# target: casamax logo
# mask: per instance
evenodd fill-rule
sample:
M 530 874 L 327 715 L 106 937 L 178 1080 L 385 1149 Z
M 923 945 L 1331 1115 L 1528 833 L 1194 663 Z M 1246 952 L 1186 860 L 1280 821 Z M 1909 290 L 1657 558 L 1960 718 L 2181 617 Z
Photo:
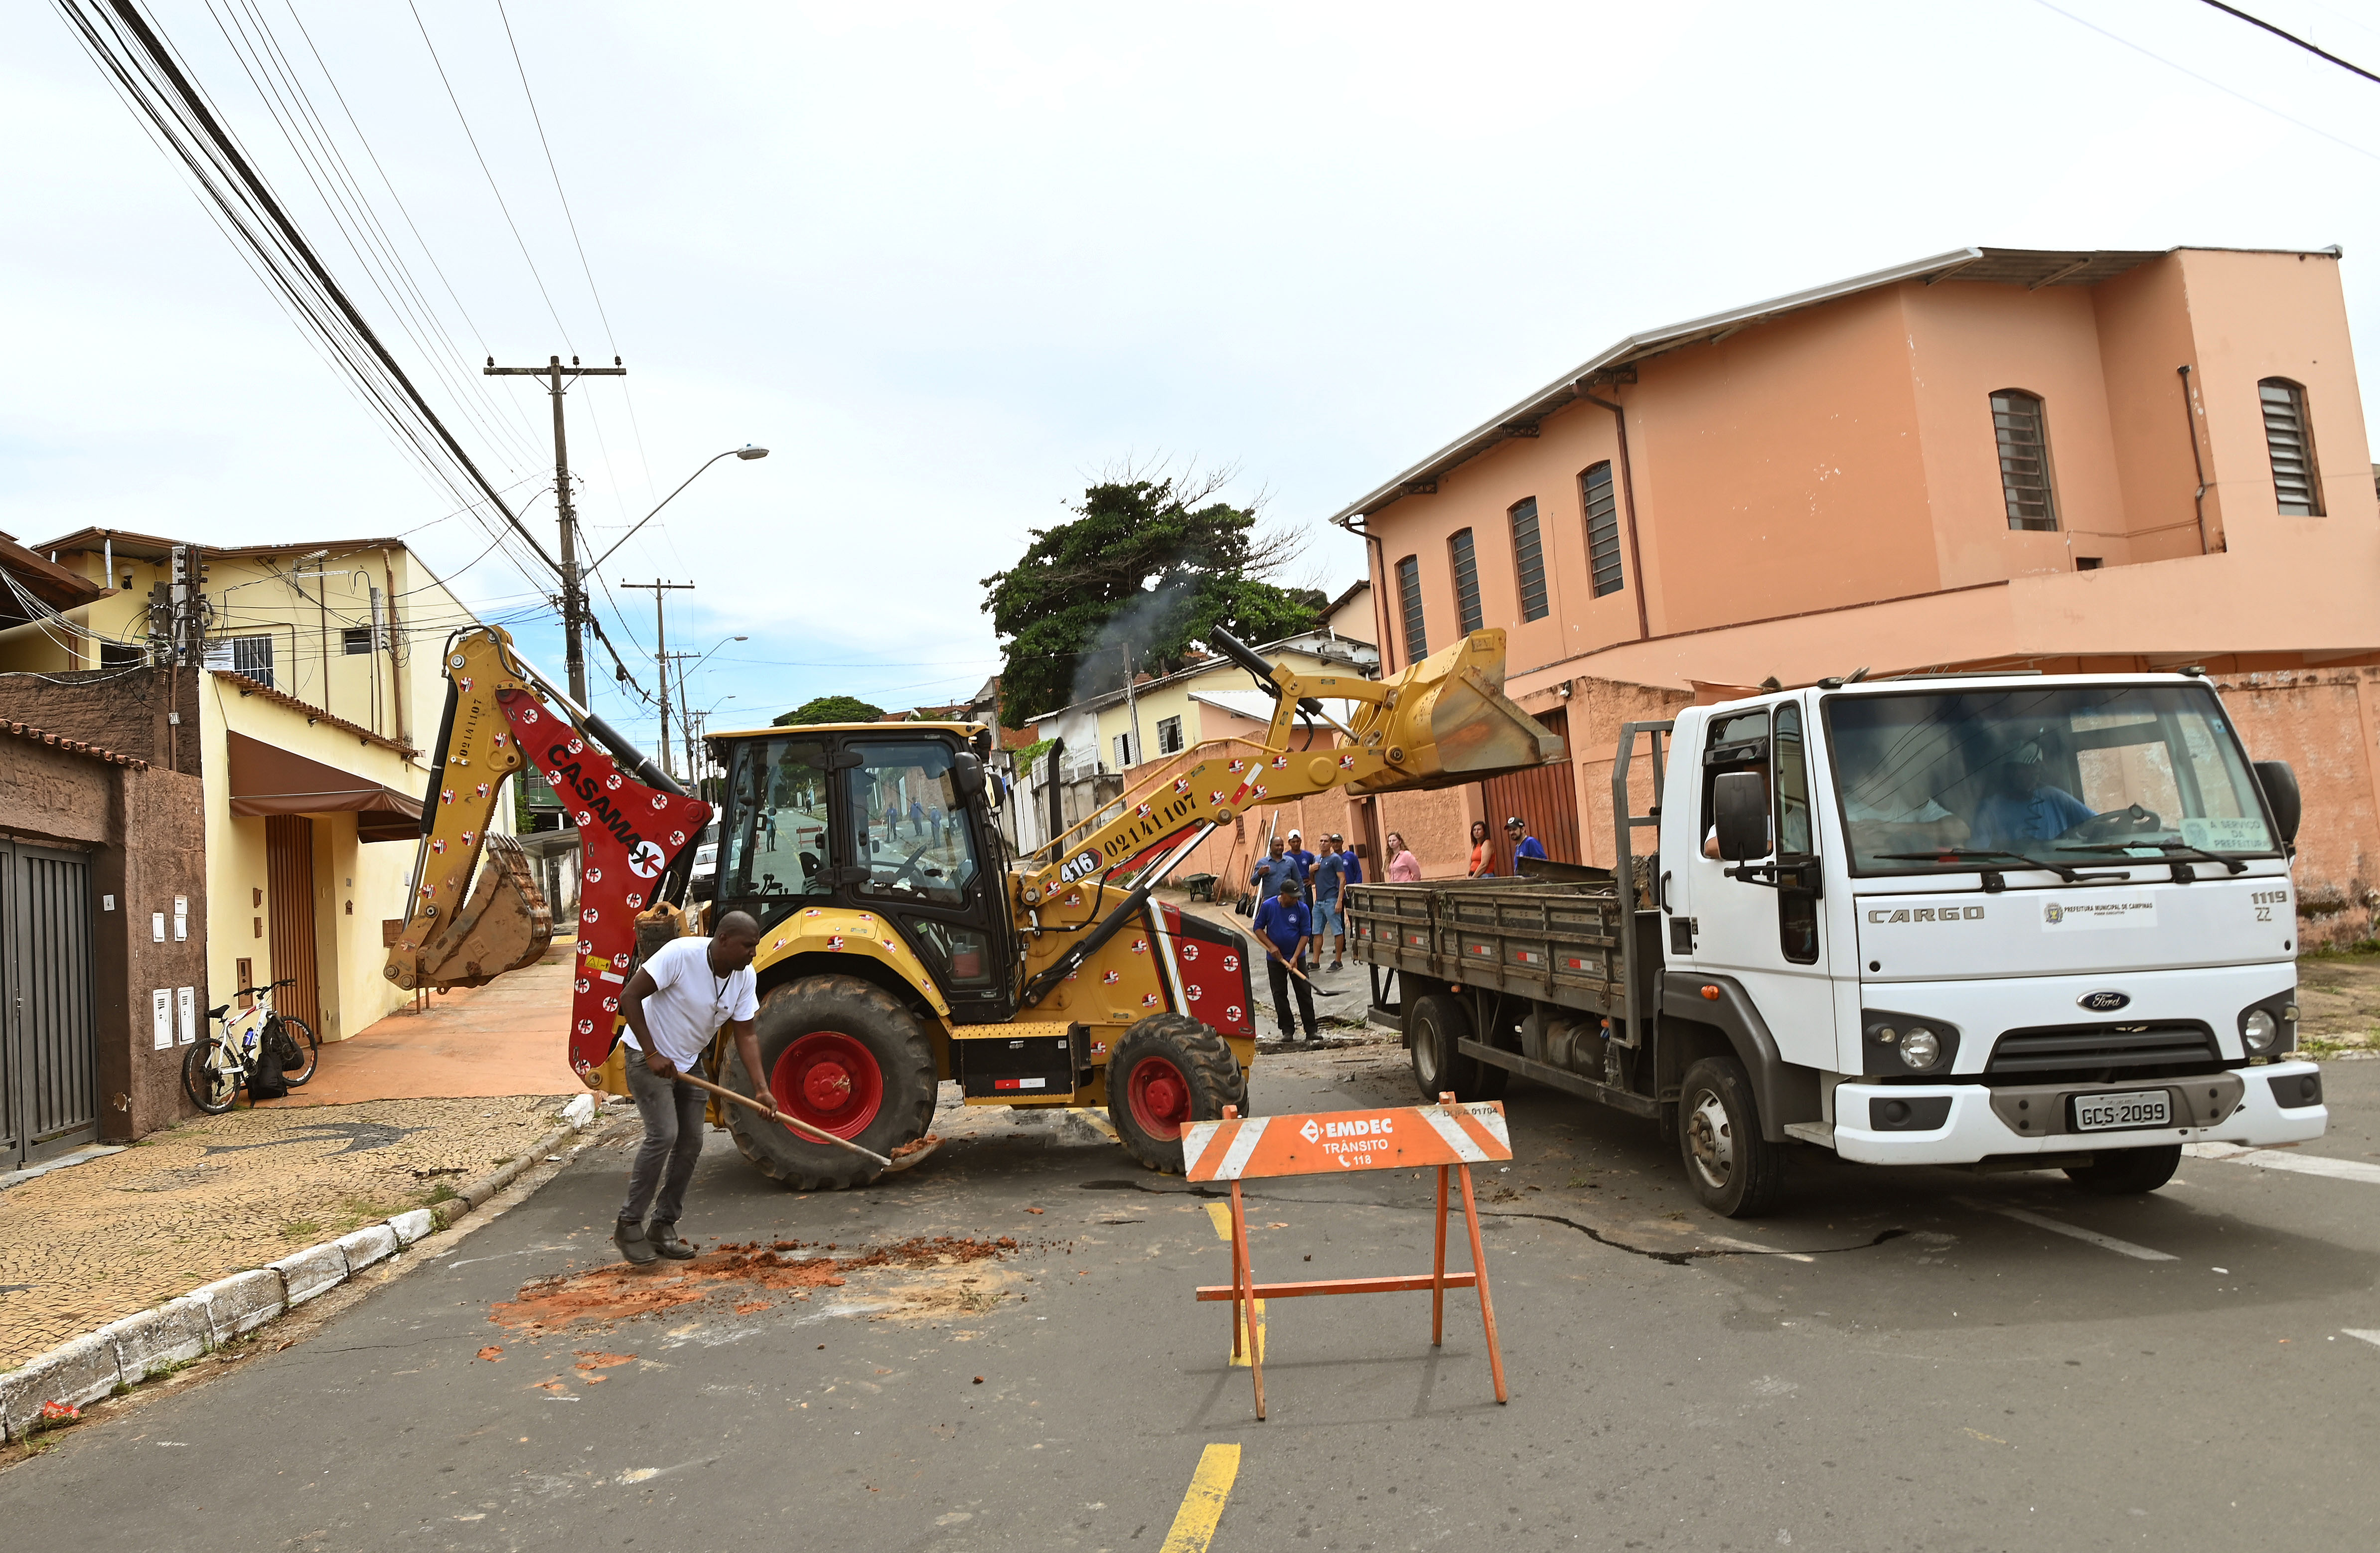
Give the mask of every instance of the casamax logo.
M 1980 905 L 1869 909 L 1865 918 L 1870 924 L 1926 923 L 1948 924 L 1984 919 L 1987 909 Z

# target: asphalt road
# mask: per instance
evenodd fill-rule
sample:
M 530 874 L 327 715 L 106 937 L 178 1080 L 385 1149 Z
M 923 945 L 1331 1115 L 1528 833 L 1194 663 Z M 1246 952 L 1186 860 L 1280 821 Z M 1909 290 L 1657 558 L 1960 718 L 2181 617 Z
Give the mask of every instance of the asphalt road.
M 0 1475 L 11 1546 L 178 1548 L 1159 1549 L 1209 1444 L 1239 1445 L 1213 1549 L 1610 1548 L 2371 1548 L 2380 1534 L 2380 1185 L 2192 1159 L 2172 1186 L 2146 1199 L 2088 1199 L 2052 1177 L 1877 1171 L 1806 1159 L 1787 1211 L 1755 1225 L 1715 1220 L 1694 1206 L 1652 1126 L 1517 1085 L 1509 1098 L 1517 1162 L 1482 1176 L 1490 1268 L 1512 1401 L 1495 1403 L 1474 1300 L 1451 1295 L 1444 1351 L 1428 1349 L 1427 1294 L 1275 1303 L 1265 1317 L 1270 1422 L 1253 1420 L 1248 1370 L 1230 1365 L 1228 1316 L 1190 1291 L 1229 1277 L 1208 1195 L 1138 1170 L 1082 1122 L 982 1111 L 927 1166 L 868 1194 L 787 1195 L 748 1172 L 722 1136 L 706 1157 L 686 1228 L 703 1241 L 795 1240 L 834 1257 L 929 1235 L 1016 1240 L 999 1258 L 850 1271 L 842 1284 L 792 1290 L 718 1279 L 713 1295 L 651 1315 L 535 1333 L 509 1305 L 533 1279 L 596 1271 L 565 1291 L 607 1311 L 608 1227 L 626 1157 L 618 1142 L 589 1147 L 540 1193 L 294 1343 L 87 1426 Z M 1257 1272 L 1278 1280 L 1427 1269 L 1429 1182 L 1378 1175 L 1261 1184 L 1251 1193 Z M 1269 1112 L 1410 1101 L 1395 1049 L 1326 1052 L 1258 1066 L 1257 1097 Z M 2339 1062 L 2327 1072 L 2337 1131 L 2306 1152 L 2380 1165 L 2380 1062 Z

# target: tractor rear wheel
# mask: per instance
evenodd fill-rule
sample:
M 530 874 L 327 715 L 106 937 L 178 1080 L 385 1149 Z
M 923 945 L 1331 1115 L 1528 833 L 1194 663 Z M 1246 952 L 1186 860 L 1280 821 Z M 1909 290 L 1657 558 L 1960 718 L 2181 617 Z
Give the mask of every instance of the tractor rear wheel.
M 1174 1175 L 1184 1171 L 1183 1133 L 1191 1122 L 1221 1119 L 1224 1107 L 1245 1105 L 1245 1077 L 1228 1046 L 1213 1029 L 1183 1013 L 1152 1014 L 1131 1026 L 1117 1045 L 1107 1069 L 1107 1106 L 1111 1123 L 1127 1151 L 1147 1168 Z
M 807 977 L 773 988 L 761 999 L 755 1020 L 756 1044 L 776 1104 L 787 1115 L 883 1155 L 924 1134 L 933 1116 L 937 1087 L 931 1043 L 910 1013 L 884 989 L 854 977 L 829 975 Z M 868 1184 L 883 1173 L 882 1168 L 852 1152 L 805 1138 L 756 1111 L 739 1106 L 728 1108 L 730 1129 L 740 1150 L 762 1173 L 796 1191 L 832 1190 Z M 731 1042 L 720 1082 L 743 1093 L 757 1092 Z

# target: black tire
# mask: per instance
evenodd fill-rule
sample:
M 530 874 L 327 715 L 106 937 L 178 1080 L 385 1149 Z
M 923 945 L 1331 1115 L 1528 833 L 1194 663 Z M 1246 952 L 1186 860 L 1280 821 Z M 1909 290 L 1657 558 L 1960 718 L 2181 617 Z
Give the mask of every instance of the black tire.
M 2095 1157 L 2093 1165 L 2067 1169 L 2064 1173 L 2078 1186 L 2087 1192 L 2106 1195 L 2125 1195 L 2143 1194 L 2161 1188 L 2173 1177 L 2183 1153 L 2180 1144 L 2107 1151 Z
M 929 1038 L 904 1006 L 880 988 L 854 977 L 827 974 L 776 986 L 762 997 L 755 1020 L 756 1044 L 781 1109 L 883 1156 L 926 1134 L 933 1115 L 938 1087 Z M 763 1174 L 796 1191 L 838 1190 L 869 1184 L 884 1173 L 882 1167 L 845 1149 L 807 1139 L 754 1110 L 728 1107 L 730 1129 L 739 1149 Z M 758 1091 L 730 1042 L 719 1082 L 747 1095 Z
M 319 1058 L 319 1040 L 311 1029 L 303 1020 L 275 1013 L 268 1024 L 263 1039 L 278 1048 L 284 1066 L 285 1082 L 291 1089 L 301 1086 L 315 1074 Z
M 1749 1078 L 1738 1059 L 1729 1055 L 1702 1059 L 1688 1069 L 1682 1086 L 1677 1115 L 1681 1154 L 1690 1185 L 1706 1207 L 1727 1218 L 1755 1218 L 1772 1209 L 1783 1193 L 1783 1148 L 1764 1139 Z
M 1403 1016 L 1412 1072 L 1424 1104 L 1436 1104 L 1441 1093 L 1451 1091 L 1463 1102 L 1498 1098 L 1503 1093 L 1510 1072 L 1460 1053 L 1459 1041 L 1475 1037 L 1473 1022 L 1463 1001 L 1453 995 L 1433 993 L 1411 1000 Z
M 202 1037 L 186 1049 L 182 1066 L 182 1082 L 186 1096 L 201 1112 L 220 1115 L 232 1110 L 242 1086 L 242 1078 L 213 1064 L 218 1051 L 225 1049 L 222 1042 L 212 1037 Z
M 1180 1174 L 1184 1171 L 1181 1130 L 1191 1122 L 1221 1119 L 1225 1106 L 1238 1106 L 1245 1115 L 1246 1077 L 1228 1046 L 1213 1029 L 1183 1013 L 1153 1013 L 1132 1025 L 1116 1046 L 1106 1071 L 1108 1115 L 1120 1141 L 1137 1162 L 1160 1173 Z

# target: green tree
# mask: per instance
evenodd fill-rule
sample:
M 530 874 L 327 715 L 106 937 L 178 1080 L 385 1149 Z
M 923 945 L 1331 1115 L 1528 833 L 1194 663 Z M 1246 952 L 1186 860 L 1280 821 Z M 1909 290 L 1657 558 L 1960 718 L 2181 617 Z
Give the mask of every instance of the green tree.
M 1003 641 L 1002 721 L 1014 729 L 1038 715 L 1122 686 L 1127 659 L 1134 673 L 1166 673 L 1183 668 L 1211 629 L 1220 626 L 1254 646 L 1308 629 L 1327 601 L 1319 590 L 1282 588 L 1269 580 L 1294 559 L 1299 545 L 1292 537 L 1258 534 L 1257 506 L 1238 507 L 1215 498 L 1232 472 L 1150 479 L 1130 469 L 1086 490 L 1073 520 L 1030 533 L 1031 544 L 1013 566 L 982 580 L 995 632 Z
M 884 715 L 882 710 L 848 695 L 830 695 L 817 698 L 772 720 L 774 726 L 798 726 L 829 723 L 879 722 Z

